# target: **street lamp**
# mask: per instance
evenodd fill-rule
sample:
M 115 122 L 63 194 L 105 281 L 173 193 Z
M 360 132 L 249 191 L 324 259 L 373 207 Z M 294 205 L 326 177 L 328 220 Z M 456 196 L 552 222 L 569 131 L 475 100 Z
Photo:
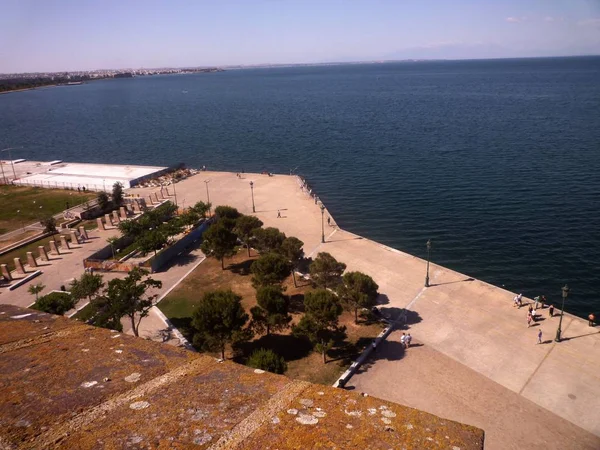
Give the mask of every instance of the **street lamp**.
M 431 245 L 432 247 L 431 239 L 429 239 L 426 244 L 427 252 L 427 268 L 425 282 L 425 287 L 429 287 L 430 286 L 429 279 L 429 267 L 430 263 Z
M 211 210 L 210 203 L 210 199 L 209 194 L 208 183 L 210 182 L 210 178 L 209 180 L 204 180 L 206 187 L 207 198 L 207 202 L 209 209 L 209 216 L 212 215 Z
M 103 191 L 106 192 L 105 181 L 105 179 L 103 179 Z
M 569 285 L 564 284 L 566 285 L 562 287 L 562 302 L 561 313 L 558 328 L 556 334 L 555 341 L 557 342 L 561 342 L 561 332 L 562 320 L 564 313 L 564 305 L 565 301 L 568 296 L 570 290 L 568 286 Z
M 322 243 L 325 243 L 324 228 L 324 212 L 325 208 L 323 204 L 321 203 L 320 207 L 322 216 Z
M 22 147 L 11 147 L 0 150 L 0 153 L 6 151 L 10 152 L 9 153 L 9 157 L 11 161 L 12 171 L 13 171 L 14 179 L 17 179 L 14 167 L 14 163 L 12 157 L 11 150 L 14 149 L 21 149 L 24 147 L 20 146 Z M 7 183 L 3 168 L 3 164 L 0 163 L 0 167 L 2 168 L 2 175 L 5 181 L 5 185 Z
M 173 176 L 172 181 L 174 194 L 175 202 L 176 207 L 178 207 L 177 197 L 175 185 L 175 179 Z
M 252 210 L 254 214 L 255 212 L 255 206 L 253 192 L 253 185 L 254 185 L 253 181 L 250 181 L 251 192 L 252 200 Z

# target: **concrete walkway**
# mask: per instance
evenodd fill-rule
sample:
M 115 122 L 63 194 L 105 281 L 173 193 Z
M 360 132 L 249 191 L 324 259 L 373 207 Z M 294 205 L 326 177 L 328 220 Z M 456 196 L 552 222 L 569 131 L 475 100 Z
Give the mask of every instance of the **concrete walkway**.
M 228 203 L 246 214 L 252 213 L 252 200 L 249 182 L 253 180 L 256 215 L 268 226 L 274 226 L 302 240 L 306 255 L 327 251 L 346 264 L 349 270 L 359 270 L 372 276 L 380 286 L 386 307 L 393 315 L 409 308 L 407 325 L 415 338 L 440 355 L 498 387 L 499 391 L 491 397 L 497 407 L 512 411 L 516 408 L 526 409 L 533 403 L 555 414 L 553 423 L 568 436 L 573 435 L 571 422 L 579 427 L 579 439 L 569 448 L 577 448 L 577 442 L 591 442 L 600 449 L 600 440 L 589 433 L 600 436 L 600 340 L 599 328 L 589 328 L 586 321 L 566 315 L 563 321 L 563 343 L 552 342 L 559 318 L 547 318 L 547 310 L 542 311 L 545 319 L 529 329 L 526 322 L 526 308 L 518 309 L 512 307 L 513 293 L 435 265 L 431 266 L 431 288 L 424 289 L 425 262 L 421 259 L 325 224 L 326 244 L 321 244 L 321 211 L 311 198 L 300 190 L 297 176 L 245 174 L 241 180 L 234 173 L 203 172 L 176 185 L 179 206 L 189 206 L 200 200 L 207 201 L 205 181 L 209 180 L 208 186 L 211 203 L 215 206 Z M 364 391 L 376 393 L 380 397 L 393 399 L 394 393 L 406 389 L 405 379 L 394 376 L 404 362 L 399 358 L 386 366 L 385 384 L 371 383 L 370 370 L 351 380 Z M 518 438 L 517 422 L 512 421 L 503 431 L 507 439 Z M 438 387 L 427 388 L 431 383 L 423 383 L 422 398 L 436 398 Z M 461 420 L 461 406 L 457 406 L 444 415 L 451 419 Z M 537 345 L 537 331 L 542 328 L 545 344 Z M 156 189 L 132 189 L 144 197 Z M 454 372 L 448 371 L 447 378 L 455 376 Z M 276 218 L 278 209 L 282 214 L 282 219 Z M 475 386 L 470 394 L 478 395 Z

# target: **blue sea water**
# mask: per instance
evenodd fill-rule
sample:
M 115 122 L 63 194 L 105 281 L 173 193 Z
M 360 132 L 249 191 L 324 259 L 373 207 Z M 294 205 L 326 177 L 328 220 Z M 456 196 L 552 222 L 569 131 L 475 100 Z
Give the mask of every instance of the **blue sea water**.
M 14 156 L 29 159 L 167 165 L 179 162 L 221 170 L 289 172 L 292 167 L 307 178 L 342 227 L 417 256 L 425 256 L 425 241 L 433 239 L 433 261 L 474 277 L 531 296 L 543 294 L 558 303 L 562 284 L 568 283 L 572 290 L 565 309 L 582 316 L 600 309 L 600 57 L 472 61 L 413 62 L 234 70 L 219 73 L 146 77 L 97 81 L 80 86 L 51 88 L 0 95 L 0 145 L 26 147 Z

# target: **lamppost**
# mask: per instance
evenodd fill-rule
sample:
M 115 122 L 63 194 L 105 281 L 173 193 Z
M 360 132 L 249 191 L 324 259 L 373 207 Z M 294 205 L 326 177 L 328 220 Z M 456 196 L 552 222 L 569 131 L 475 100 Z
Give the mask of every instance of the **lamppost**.
M 105 181 L 105 179 L 103 179 L 103 191 L 106 192 Z
M 209 180 L 204 180 L 206 187 L 207 198 L 207 202 L 209 209 L 209 216 L 212 215 L 211 210 L 210 203 L 210 199 L 209 194 L 208 183 L 210 182 L 210 178 Z
M 250 181 L 251 192 L 252 200 L 252 210 L 254 214 L 255 212 L 255 206 L 253 192 L 253 185 L 254 185 L 253 181 Z
M 322 243 L 325 243 L 324 228 L 324 212 L 325 208 L 323 204 L 321 203 L 320 207 L 322 216 Z
M 9 157 L 11 161 L 11 163 L 14 179 L 17 179 L 14 167 L 14 163 L 12 157 L 11 150 L 14 149 L 21 149 L 24 147 L 10 147 L 0 150 L 0 153 L 6 151 L 10 152 L 9 153 Z M 3 168 L 3 164 L 0 163 L 0 167 L 2 168 L 2 175 L 4 179 L 6 184 L 8 184 L 7 183 Z
M 178 207 L 177 197 L 175 185 L 175 180 L 173 176 L 172 181 L 173 189 L 174 193 L 175 203 L 176 207 Z
M 429 287 L 430 286 L 429 279 L 429 267 L 430 263 L 431 245 L 432 247 L 431 239 L 428 239 L 427 244 L 426 242 L 427 254 L 427 268 L 425 282 L 425 287 Z
M 565 301 L 568 296 L 570 290 L 568 286 L 569 285 L 564 284 L 566 285 L 562 287 L 562 302 L 561 313 L 558 328 L 556 334 L 555 341 L 557 342 L 561 342 L 561 332 L 562 320 L 564 313 L 564 307 Z

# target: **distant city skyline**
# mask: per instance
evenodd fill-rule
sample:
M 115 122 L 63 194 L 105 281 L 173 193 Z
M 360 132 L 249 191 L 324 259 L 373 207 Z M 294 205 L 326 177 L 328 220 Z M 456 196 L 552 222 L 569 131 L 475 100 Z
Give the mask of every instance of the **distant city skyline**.
M 105 69 L 287 64 L 416 59 L 456 59 L 596 55 L 600 54 L 600 0 L 504 0 L 494 1 L 468 0 L 417 2 L 385 0 L 320 0 L 289 1 L 259 0 L 234 0 L 218 2 L 174 0 L 170 2 L 133 0 L 126 2 L 111 0 L 99 2 L 4 0 L 0 24 L 0 73 L 78 71 Z

